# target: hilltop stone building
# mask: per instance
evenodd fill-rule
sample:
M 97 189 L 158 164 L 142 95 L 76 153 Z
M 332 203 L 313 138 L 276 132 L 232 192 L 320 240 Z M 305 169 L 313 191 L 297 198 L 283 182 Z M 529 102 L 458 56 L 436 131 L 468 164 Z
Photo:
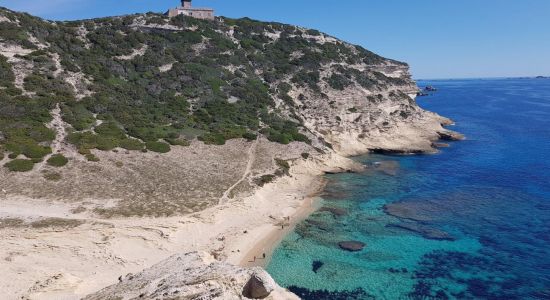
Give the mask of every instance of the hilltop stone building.
M 210 8 L 192 8 L 192 0 L 182 0 L 182 6 L 171 9 L 166 13 L 170 17 L 174 17 L 179 15 L 183 15 L 192 17 L 200 19 L 214 20 L 214 10 Z

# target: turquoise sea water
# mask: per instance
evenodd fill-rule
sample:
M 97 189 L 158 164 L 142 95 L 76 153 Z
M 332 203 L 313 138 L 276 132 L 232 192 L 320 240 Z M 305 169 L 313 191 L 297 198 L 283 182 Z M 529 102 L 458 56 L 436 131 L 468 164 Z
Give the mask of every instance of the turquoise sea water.
M 462 80 L 419 82 L 420 86 L 433 85 L 440 89 L 432 96 L 417 99 L 420 106 L 451 118 L 458 123 L 450 129 L 464 133 L 468 140 L 453 143 L 436 155 L 404 156 L 371 155 L 355 159 L 377 169 L 361 174 L 328 175 L 329 183 L 323 196 L 323 205 L 333 210 L 316 212 L 296 228 L 276 250 L 268 270 L 278 282 L 306 299 L 550 299 L 550 79 L 499 79 L 495 80 Z M 350 240 L 366 243 L 364 250 L 352 253 L 340 249 L 337 242 Z

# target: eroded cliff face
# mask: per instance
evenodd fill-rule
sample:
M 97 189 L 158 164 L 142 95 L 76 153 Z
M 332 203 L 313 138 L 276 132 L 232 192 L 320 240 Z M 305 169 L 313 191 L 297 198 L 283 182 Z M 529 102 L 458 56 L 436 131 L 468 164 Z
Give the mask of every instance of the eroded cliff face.
M 359 155 L 374 151 L 398 153 L 405 153 L 436 152 L 433 142 L 441 138 L 441 134 L 446 133 L 456 139 L 462 138 L 441 126 L 453 124 L 451 120 L 424 110 L 418 106 L 415 100 L 418 89 L 415 82 L 411 79 L 408 66 L 394 61 L 387 60 L 373 66 L 364 64 L 354 65 L 323 66 L 321 70 L 323 77 L 344 76 L 347 68 L 373 74 L 383 74 L 389 79 L 387 83 L 366 88 L 352 78 L 345 87 L 338 89 L 332 88 L 329 83 L 320 83 L 321 96 L 307 90 L 294 86 L 290 94 L 299 108 L 299 113 L 304 121 L 304 126 L 321 144 L 345 156 Z

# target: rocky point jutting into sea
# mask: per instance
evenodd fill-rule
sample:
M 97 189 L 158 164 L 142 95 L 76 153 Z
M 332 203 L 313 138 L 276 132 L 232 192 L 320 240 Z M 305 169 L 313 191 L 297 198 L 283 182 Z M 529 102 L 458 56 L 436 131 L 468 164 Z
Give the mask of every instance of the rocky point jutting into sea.
M 240 267 L 259 264 L 292 226 L 316 209 L 313 199 L 324 185 L 323 173 L 359 171 L 364 167 L 345 157 L 372 152 L 405 153 L 434 153 L 434 142 L 440 139 L 462 139 L 461 135 L 443 128 L 453 121 L 419 108 L 414 98 L 418 90 L 405 63 L 384 58 L 365 49 L 314 30 L 289 25 L 242 19 L 217 18 L 214 22 L 181 16 L 171 18 L 153 13 L 68 22 L 54 22 L 0 8 L 0 266 L 0 289 L 12 299 L 77 299 L 88 295 L 88 299 L 203 297 L 221 299 L 259 298 L 288 299 L 295 296 L 277 286 L 263 270 Z

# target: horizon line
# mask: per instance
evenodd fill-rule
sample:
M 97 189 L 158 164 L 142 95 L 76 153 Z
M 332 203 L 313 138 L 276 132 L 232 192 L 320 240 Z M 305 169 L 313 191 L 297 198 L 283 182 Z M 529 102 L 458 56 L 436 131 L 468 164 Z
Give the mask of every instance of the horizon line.
M 504 76 L 476 77 L 448 77 L 426 78 L 411 78 L 415 81 L 422 81 L 443 80 L 476 80 L 505 79 L 535 79 L 540 76 L 542 76 L 544 80 L 545 79 L 550 79 L 550 76 L 542 75 L 533 75 L 529 76 Z

